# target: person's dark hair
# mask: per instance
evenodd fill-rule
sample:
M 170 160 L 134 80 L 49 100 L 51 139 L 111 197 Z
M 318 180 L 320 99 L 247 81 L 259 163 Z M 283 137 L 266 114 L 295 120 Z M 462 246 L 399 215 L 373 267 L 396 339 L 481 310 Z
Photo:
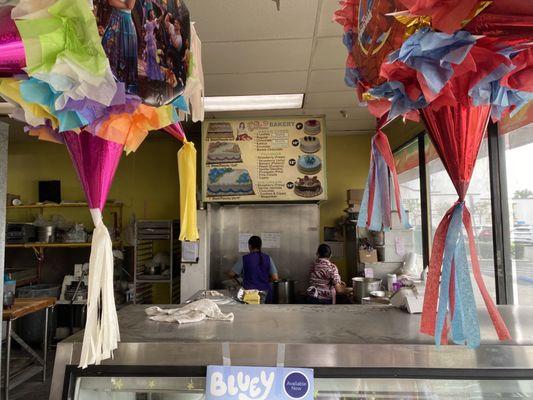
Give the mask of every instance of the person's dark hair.
M 248 244 L 251 250 L 256 250 L 258 251 L 259 259 L 259 263 L 262 267 L 264 261 L 263 260 L 263 255 L 261 251 L 262 243 L 262 239 L 258 236 L 251 236 L 248 241 Z
M 251 236 L 248 241 L 248 245 L 254 250 L 259 250 L 260 252 L 262 245 L 262 239 L 258 236 Z
M 331 256 L 331 249 L 329 245 L 325 244 L 321 244 L 318 248 L 317 253 L 320 259 L 321 258 L 330 258 Z

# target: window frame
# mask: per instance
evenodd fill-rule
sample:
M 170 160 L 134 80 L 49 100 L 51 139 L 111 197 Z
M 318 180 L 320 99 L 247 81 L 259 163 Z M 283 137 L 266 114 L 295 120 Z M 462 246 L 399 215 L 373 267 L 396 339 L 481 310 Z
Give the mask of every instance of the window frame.
M 516 296 L 514 291 L 512 271 L 511 248 L 509 210 L 507 191 L 505 152 L 505 145 L 503 136 L 499 134 L 498 124 L 492 122 L 488 124 L 487 133 L 490 189 L 493 238 L 493 253 L 497 304 L 516 304 Z M 408 145 L 418 142 L 420 195 L 422 219 L 422 240 L 423 260 L 425 268 L 429 265 L 431 248 L 429 231 L 430 221 L 429 178 L 427 172 L 425 154 L 425 136 L 429 137 L 425 128 L 414 137 L 393 150 L 393 156 Z

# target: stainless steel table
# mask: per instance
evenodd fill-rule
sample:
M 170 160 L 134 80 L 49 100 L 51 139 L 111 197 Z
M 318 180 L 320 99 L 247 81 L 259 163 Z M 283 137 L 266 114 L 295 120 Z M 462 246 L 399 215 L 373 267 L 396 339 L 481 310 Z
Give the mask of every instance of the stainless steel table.
M 222 312 L 232 312 L 236 315 L 233 323 L 208 321 L 199 324 L 183 325 L 153 322 L 146 318 L 143 304 L 123 308 L 118 314 L 122 340 L 112 360 L 104 361 L 103 366 L 203 366 L 223 363 L 223 351 L 227 352 L 233 365 L 277 365 L 279 345 L 284 349 L 284 366 L 323 368 L 381 368 L 385 367 L 416 368 L 489 369 L 502 368 L 533 369 L 533 307 L 513 306 L 499 306 L 500 310 L 510 329 L 513 341 L 499 342 L 485 310 L 479 310 L 483 343 L 476 351 L 455 345 L 436 347 L 430 337 L 419 334 L 420 315 L 412 315 L 388 306 L 356 305 L 323 306 L 305 305 L 253 305 L 221 306 Z M 58 344 L 50 399 L 61 399 L 66 365 L 78 365 L 83 333 L 78 333 Z

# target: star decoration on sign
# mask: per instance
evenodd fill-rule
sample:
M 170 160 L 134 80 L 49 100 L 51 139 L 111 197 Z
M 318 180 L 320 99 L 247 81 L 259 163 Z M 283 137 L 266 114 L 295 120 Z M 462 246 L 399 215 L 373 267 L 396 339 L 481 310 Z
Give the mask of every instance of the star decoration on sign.
M 156 384 L 154 380 L 152 379 L 148 381 L 148 388 L 151 389 L 155 388 Z
M 187 389 L 190 390 L 194 390 L 195 388 L 194 381 L 193 383 L 192 378 L 187 385 Z

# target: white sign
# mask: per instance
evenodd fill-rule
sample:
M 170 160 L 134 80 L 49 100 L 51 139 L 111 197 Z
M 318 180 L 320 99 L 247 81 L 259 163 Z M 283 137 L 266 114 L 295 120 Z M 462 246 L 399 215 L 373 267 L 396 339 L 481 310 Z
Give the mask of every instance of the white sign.
M 263 248 L 274 249 L 279 249 L 281 246 L 281 233 L 277 232 L 271 232 L 269 233 L 261 233 L 262 245 Z
M 239 252 L 242 253 L 248 253 L 249 251 L 248 242 L 251 236 L 253 236 L 253 234 L 249 233 L 240 233 L 239 236 Z
M 197 241 L 192 242 L 190 241 L 183 241 L 182 244 L 182 262 L 194 263 L 198 262 L 199 256 L 199 242 Z

